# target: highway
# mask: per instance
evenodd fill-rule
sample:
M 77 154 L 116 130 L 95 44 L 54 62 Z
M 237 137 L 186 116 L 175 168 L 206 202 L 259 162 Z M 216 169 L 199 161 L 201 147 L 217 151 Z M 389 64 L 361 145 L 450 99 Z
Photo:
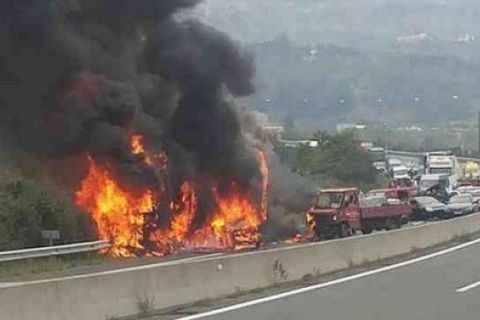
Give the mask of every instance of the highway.
M 231 320 L 262 319 L 288 320 L 292 319 L 359 320 L 403 320 L 407 319 L 442 320 L 480 319 L 480 240 L 477 240 L 446 250 L 397 264 L 334 280 L 329 282 L 261 298 L 201 314 L 180 318 L 181 320 L 210 319 L 214 320 L 227 319 Z
M 107 258 L 94 262 L 90 265 L 89 264 L 74 266 L 56 271 L 48 271 L 0 278 L 0 289 L 2 288 L 29 283 L 40 283 L 46 281 L 75 278 L 96 275 L 105 275 L 118 272 L 145 269 L 163 266 L 173 264 L 179 264 L 194 261 L 200 261 L 208 258 L 234 254 L 250 251 L 254 249 L 247 249 L 239 251 L 234 251 L 194 253 L 183 253 L 170 255 L 163 257 L 156 257 L 128 259 L 116 258 Z M 268 243 L 262 246 L 258 251 L 301 245 L 305 243 L 292 243 L 276 242 L 274 243 Z M 407 224 L 402 228 L 407 228 L 430 223 L 429 221 L 415 221 Z M 383 233 L 388 231 L 374 231 L 374 233 Z M 353 237 L 361 236 L 361 232 L 356 234 Z
M 157 263 L 81 274 L 35 279 L 15 279 L 0 284 L 2 319 L 77 320 L 118 318 L 139 315 L 141 320 L 245 319 L 318 319 L 319 309 L 325 315 L 325 319 L 393 319 L 389 313 L 401 314 L 405 307 L 410 316 L 420 312 L 425 305 L 434 310 L 436 306 L 452 308 L 467 309 L 464 305 L 452 305 L 447 301 L 462 295 L 466 297 L 480 291 L 479 276 L 475 272 L 479 266 L 480 239 L 455 245 L 480 232 L 480 213 L 455 219 L 371 235 L 314 243 L 301 244 L 226 255 L 219 253 L 208 256 L 185 256 L 179 260 L 161 261 Z M 411 254 L 412 250 L 426 248 L 446 243 L 455 240 L 448 249 L 429 249 L 430 255 Z M 416 258 L 404 261 L 398 257 L 407 254 Z M 390 259 L 378 263 L 379 259 Z M 364 263 L 375 263 L 368 267 Z
M 0 288 L 13 286 L 18 284 L 43 282 L 43 281 L 73 278 L 91 275 L 103 275 L 115 272 L 122 271 L 137 270 L 156 267 L 173 264 L 180 264 L 185 262 L 196 261 L 224 255 L 229 255 L 253 250 L 252 248 L 239 251 L 234 251 L 194 253 L 183 253 L 170 255 L 163 257 L 153 257 L 129 259 L 115 258 L 106 258 L 90 265 L 87 263 L 84 265 L 73 266 L 64 270 L 45 272 L 0 278 Z M 292 243 L 276 242 L 274 243 L 268 243 L 262 246 L 259 250 L 266 250 L 278 248 L 302 245 L 304 243 Z M 409 223 L 402 228 L 407 228 L 428 223 L 427 221 L 417 221 Z M 388 231 L 374 231 L 374 233 L 383 233 Z M 361 233 L 358 234 L 352 237 L 360 236 Z

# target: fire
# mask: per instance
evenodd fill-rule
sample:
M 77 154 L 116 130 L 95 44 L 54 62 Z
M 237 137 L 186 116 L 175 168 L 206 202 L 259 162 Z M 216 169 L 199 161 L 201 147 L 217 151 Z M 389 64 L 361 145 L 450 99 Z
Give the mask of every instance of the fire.
M 133 135 L 130 140 L 131 140 L 130 146 L 133 154 L 144 154 L 145 152 L 145 150 L 143 140 L 143 136 L 139 135 Z
M 213 214 L 211 220 L 204 227 L 197 231 L 191 244 L 195 247 L 207 247 L 222 248 L 239 249 L 251 246 L 258 246 L 260 239 L 258 228 L 263 222 L 263 209 L 256 207 L 246 194 L 239 190 L 237 183 L 233 182 L 228 190 L 225 194 L 220 194 L 216 186 L 212 190 L 217 209 Z
M 257 154 L 257 158 L 259 163 L 259 167 L 262 178 L 262 197 L 261 201 L 262 217 L 264 223 L 267 220 L 268 206 L 268 197 L 269 175 L 269 171 L 268 164 L 267 155 L 265 151 L 261 151 L 259 150 Z
M 130 145 L 132 153 L 136 155 L 143 155 L 144 157 L 144 162 L 149 165 L 153 165 L 153 161 L 151 156 L 147 153 L 145 151 L 144 143 L 143 139 L 144 140 L 143 136 L 139 135 L 133 135 L 130 140 Z
M 192 222 L 198 209 L 198 201 L 194 186 L 191 182 L 187 181 L 188 182 L 184 182 L 181 188 L 181 196 L 179 201 L 173 201 L 171 204 L 171 208 L 175 215 L 172 221 L 171 226 L 171 232 L 170 236 L 174 238 L 178 241 L 182 241 L 188 233 Z
M 144 190 L 140 195 L 134 194 L 123 189 L 118 184 L 112 176 L 107 168 L 103 168 L 95 163 L 93 159 L 89 157 L 90 168 L 87 176 L 83 181 L 80 189 L 76 194 L 76 201 L 78 205 L 88 210 L 91 214 L 97 225 L 98 233 L 100 239 L 108 239 L 112 241 L 111 254 L 115 256 L 129 257 L 135 255 L 135 251 L 142 250 L 144 218 L 144 213 L 152 211 L 154 207 L 154 201 L 153 192 L 149 190 Z
M 210 190 L 213 207 L 210 212 L 201 212 L 200 200 L 198 196 L 199 185 L 194 181 L 186 180 L 170 199 L 157 191 L 146 190 L 127 190 L 121 186 L 108 166 L 96 163 L 93 158 L 89 156 L 89 171 L 76 194 L 76 203 L 91 214 L 96 223 L 99 237 L 112 240 L 112 248 L 105 253 L 113 256 L 130 257 L 141 255 L 164 255 L 186 250 L 210 249 L 221 250 L 259 246 L 260 240 L 259 226 L 267 220 L 268 165 L 266 154 L 259 150 L 257 157 L 261 179 L 261 191 L 260 198 L 255 197 L 254 192 L 248 188 L 242 187 L 235 181 L 228 183 L 221 181 L 214 182 L 212 186 L 201 186 Z M 143 156 L 143 161 L 150 166 L 165 168 L 166 155 L 156 156 L 146 151 L 143 136 L 134 134 L 130 140 L 130 149 L 133 155 Z
M 314 234 L 315 232 L 316 227 L 316 223 L 315 216 L 310 212 L 314 209 L 313 208 L 308 211 L 307 211 L 306 215 L 306 219 L 307 225 L 309 228 L 310 233 Z
M 285 243 L 290 244 L 299 243 L 307 241 L 307 237 L 306 237 L 299 233 L 300 234 L 297 234 L 293 237 L 291 239 L 287 239 L 285 242 Z

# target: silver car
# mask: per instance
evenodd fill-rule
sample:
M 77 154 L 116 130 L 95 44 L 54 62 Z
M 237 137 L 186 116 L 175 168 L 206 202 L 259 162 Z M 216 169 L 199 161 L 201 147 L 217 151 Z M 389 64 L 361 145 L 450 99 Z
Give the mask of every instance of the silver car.
M 470 194 L 461 194 L 451 197 L 447 206 L 450 216 L 456 216 L 468 214 L 473 213 L 476 209 L 477 205 L 474 200 L 473 196 Z

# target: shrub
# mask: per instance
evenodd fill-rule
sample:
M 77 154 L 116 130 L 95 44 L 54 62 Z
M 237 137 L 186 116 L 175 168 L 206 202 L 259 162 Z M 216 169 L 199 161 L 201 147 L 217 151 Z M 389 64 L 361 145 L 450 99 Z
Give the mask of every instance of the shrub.
M 47 184 L 38 182 L 13 173 L 7 172 L 0 176 L 0 250 L 8 250 L 40 246 L 46 243 L 41 236 L 41 230 L 60 230 L 61 236 L 59 243 L 66 243 L 91 240 L 94 234 L 91 221 L 88 216 L 72 206 L 67 198 L 63 197 Z

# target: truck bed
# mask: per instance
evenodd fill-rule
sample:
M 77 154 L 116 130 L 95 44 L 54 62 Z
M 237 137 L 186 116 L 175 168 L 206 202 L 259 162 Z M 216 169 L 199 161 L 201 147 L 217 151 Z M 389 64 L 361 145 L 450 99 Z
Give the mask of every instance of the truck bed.
M 410 204 L 384 204 L 380 206 L 366 207 L 361 207 L 361 219 L 373 219 L 395 217 L 410 216 L 412 211 Z

